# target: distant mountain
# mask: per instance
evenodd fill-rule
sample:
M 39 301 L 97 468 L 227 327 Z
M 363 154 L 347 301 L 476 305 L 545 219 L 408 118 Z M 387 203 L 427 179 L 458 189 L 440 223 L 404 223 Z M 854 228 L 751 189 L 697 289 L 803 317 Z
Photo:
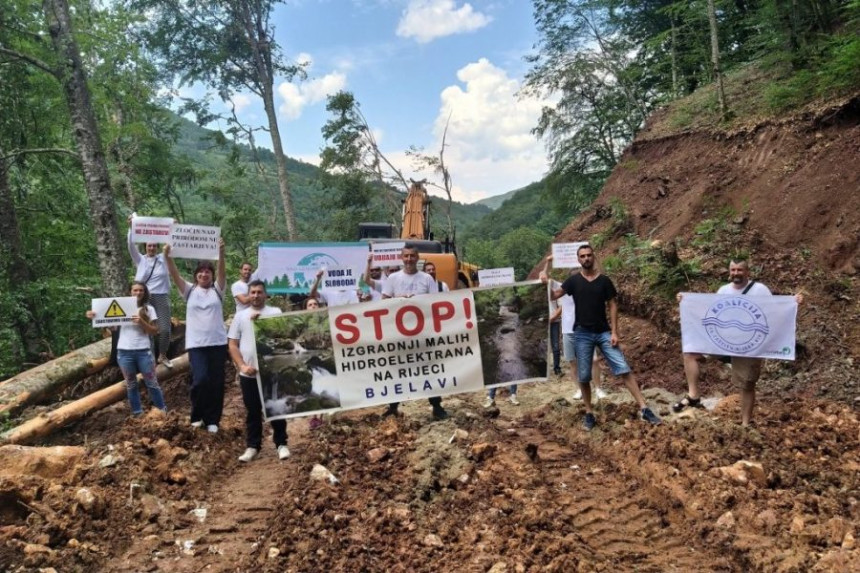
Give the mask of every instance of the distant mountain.
M 515 190 L 503 194 L 476 201 L 472 204 L 479 205 L 483 205 L 493 210 L 498 209 L 505 201 L 513 196 L 520 191 L 520 189 Z
M 180 155 L 184 155 L 202 176 L 196 188 L 206 190 L 201 197 L 191 196 L 183 198 L 186 212 L 205 218 L 211 209 L 213 198 L 217 202 L 220 197 L 237 196 L 244 189 L 247 196 L 264 208 L 257 219 L 262 223 L 268 220 L 269 228 L 252 234 L 251 238 L 284 236 L 283 222 L 277 220 L 280 202 L 276 176 L 277 171 L 274 153 L 267 148 L 257 148 L 261 168 L 255 164 L 252 148 L 244 144 L 235 145 L 218 132 L 204 128 L 182 117 L 175 116 L 179 126 L 179 137 L 174 150 Z M 357 219 L 368 221 L 384 221 L 390 219 L 383 207 L 386 203 L 383 193 L 394 193 L 400 199 L 405 198 L 405 192 L 393 189 L 380 189 L 380 196 L 375 198 L 364 214 L 351 212 L 352 207 L 339 205 L 334 191 L 325 187 L 320 169 L 314 165 L 287 157 L 288 174 L 299 228 L 305 240 L 354 240 L 357 236 Z M 452 218 L 458 238 L 492 210 L 485 205 L 452 202 Z M 447 230 L 446 199 L 434 196 L 431 211 L 431 228 L 437 239 L 444 240 Z
M 544 180 L 530 184 L 523 188 L 495 197 L 475 202 L 489 208 L 488 202 L 502 198 L 497 208 L 477 222 L 463 237 L 464 241 L 470 239 L 495 240 L 520 227 L 528 227 L 537 229 L 553 235 L 560 231 L 570 219 L 571 214 L 557 212 L 546 194 Z

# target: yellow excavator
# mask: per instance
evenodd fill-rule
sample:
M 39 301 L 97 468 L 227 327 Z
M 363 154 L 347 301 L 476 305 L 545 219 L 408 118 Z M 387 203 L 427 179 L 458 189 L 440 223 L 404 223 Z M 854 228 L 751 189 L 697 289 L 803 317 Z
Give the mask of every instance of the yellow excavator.
M 431 201 L 425 187 L 426 180 L 419 181 L 411 180 L 411 185 L 406 197 L 403 201 L 402 222 L 399 239 L 396 235 L 394 225 L 383 223 L 360 223 L 359 228 L 359 240 L 365 240 L 369 242 L 405 242 L 407 246 L 416 247 L 419 253 L 419 269 L 425 264 L 431 262 L 435 265 L 437 279 L 446 283 L 451 290 L 458 288 L 469 288 L 477 285 L 479 266 L 457 260 L 454 237 L 446 237 L 444 242 L 434 240 L 430 227 L 429 208 Z

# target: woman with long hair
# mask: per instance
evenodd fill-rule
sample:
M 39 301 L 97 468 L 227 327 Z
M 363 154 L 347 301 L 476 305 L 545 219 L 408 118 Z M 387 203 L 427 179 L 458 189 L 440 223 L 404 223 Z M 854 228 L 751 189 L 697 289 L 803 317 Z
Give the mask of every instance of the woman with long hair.
M 151 350 L 150 336 L 158 331 L 157 320 L 158 316 L 154 307 L 148 303 L 150 295 L 147 286 L 142 282 L 136 281 L 132 283 L 130 293 L 137 300 L 138 312 L 132 316 L 132 323 L 119 327 L 119 335 L 117 345 L 117 362 L 124 376 L 129 404 L 133 416 L 141 415 L 143 410 L 137 377 L 139 373 L 146 387 L 153 406 L 163 412 L 167 411 L 162 391 L 157 381 L 153 354 Z M 93 311 L 87 311 L 87 317 L 92 319 Z
M 163 250 L 171 278 L 186 302 L 186 323 L 185 346 L 188 351 L 192 375 L 190 392 L 191 406 L 191 424 L 195 427 L 205 427 L 210 433 L 217 433 L 223 410 L 225 378 L 225 363 L 228 357 L 227 334 L 223 317 L 223 301 L 226 282 L 225 258 L 225 245 L 222 238 L 219 244 L 219 254 L 217 273 L 211 261 L 199 261 L 193 275 L 193 282 L 188 282 L 183 278 L 170 255 L 170 245 L 165 245 Z

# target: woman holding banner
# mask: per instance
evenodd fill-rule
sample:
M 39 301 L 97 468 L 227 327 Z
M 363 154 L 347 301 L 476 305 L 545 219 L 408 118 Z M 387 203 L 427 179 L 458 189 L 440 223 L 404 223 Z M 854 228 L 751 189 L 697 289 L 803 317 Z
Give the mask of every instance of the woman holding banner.
M 147 389 L 153 406 L 163 412 L 167 411 L 162 391 L 156 379 L 155 366 L 149 337 L 157 331 L 156 321 L 158 317 L 156 309 L 148 303 L 150 294 L 145 284 L 136 280 L 131 287 L 131 295 L 137 299 L 138 312 L 132 318 L 132 323 L 119 327 L 119 335 L 117 345 L 117 362 L 124 376 L 129 404 L 133 416 L 140 416 L 143 412 L 137 376 L 140 374 Z M 87 311 L 86 315 L 90 320 L 95 315 L 92 311 Z
M 224 240 L 220 238 L 217 272 L 210 261 L 199 261 L 193 275 L 193 283 L 183 279 L 170 254 L 171 246 L 166 244 L 163 250 L 171 278 L 187 304 L 185 346 L 188 351 L 192 374 L 190 393 L 191 405 L 191 425 L 197 428 L 205 426 L 210 433 L 217 433 L 223 409 L 225 374 L 225 363 L 228 357 L 227 336 L 223 316 L 223 300 L 226 281 Z
M 146 242 L 145 247 L 145 255 L 142 256 L 133 240 L 131 227 L 127 238 L 129 254 L 136 269 L 134 280 L 140 282 L 148 288 L 151 305 L 155 308 L 158 317 L 157 330 L 157 340 L 158 362 L 163 364 L 168 368 L 172 368 L 173 364 L 168 358 L 167 354 L 170 342 L 171 326 L 171 308 L 169 292 L 170 286 L 169 272 L 163 255 L 158 252 L 158 244 Z M 133 213 L 128 219 L 130 227 L 135 216 Z

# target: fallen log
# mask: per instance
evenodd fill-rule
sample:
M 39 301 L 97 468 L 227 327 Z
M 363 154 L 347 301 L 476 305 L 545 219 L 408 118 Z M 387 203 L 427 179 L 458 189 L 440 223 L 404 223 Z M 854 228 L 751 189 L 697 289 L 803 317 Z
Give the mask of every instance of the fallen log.
M 103 370 L 108 364 L 111 347 L 111 338 L 107 338 L 76 350 L 19 374 L 0 383 L 0 422 L 17 415 L 29 406 L 46 401 L 59 392 L 87 377 Z M 184 337 L 184 324 L 174 323 L 172 339 L 172 343 Z
M 29 443 L 49 435 L 59 429 L 80 420 L 93 412 L 125 399 L 126 395 L 125 381 L 121 381 L 47 413 L 41 414 L 27 421 L 20 425 L 0 434 L 0 443 L 13 444 L 20 444 Z M 191 368 L 187 353 L 172 360 L 173 368 L 169 369 L 160 364 L 157 369 L 157 377 L 160 382 L 185 373 Z M 147 392 L 142 382 L 139 384 L 141 393 Z
M 15 416 L 28 406 L 47 398 L 64 388 L 104 369 L 108 364 L 111 348 L 111 338 L 106 338 L 21 373 L 0 383 L 0 420 Z

